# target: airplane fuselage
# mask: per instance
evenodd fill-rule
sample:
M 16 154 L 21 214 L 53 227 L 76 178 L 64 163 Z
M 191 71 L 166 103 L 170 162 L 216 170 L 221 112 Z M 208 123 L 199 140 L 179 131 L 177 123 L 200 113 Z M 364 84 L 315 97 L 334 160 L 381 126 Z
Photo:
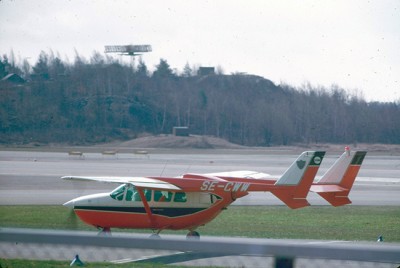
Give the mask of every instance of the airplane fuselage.
M 212 193 L 204 192 L 174 192 L 150 190 L 145 189 L 142 194 L 144 198 L 141 197 L 139 191 L 132 185 L 125 184 L 119 187 L 110 193 L 105 193 L 85 196 L 74 199 L 64 205 L 72 207 L 81 220 L 90 225 L 100 228 L 117 228 L 150 229 L 159 230 L 170 229 L 174 230 L 185 229 L 193 230 L 200 226 L 205 224 L 214 219 L 217 215 L 234 201 L 231 195 L 218 196 Z

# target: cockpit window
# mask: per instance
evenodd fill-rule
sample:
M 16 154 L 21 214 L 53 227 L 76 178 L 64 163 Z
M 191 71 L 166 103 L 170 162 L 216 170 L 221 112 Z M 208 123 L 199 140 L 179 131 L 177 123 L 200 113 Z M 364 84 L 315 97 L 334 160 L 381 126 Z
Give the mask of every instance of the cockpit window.
M 164 191 L 154 191 L 154 201 L 157 202 L 170 202 L 172 198 L 173 194 L 172 192 Z
M 176 192 L 174 198 L 174 202 L 185 202 L 187 201 L 186 194 L 185 192 Z
M 144 193 L 146 200 L 147 201 L 151 201 L 152 194 L 152 190 L 144 189 Z
M 127 189 L 125 200 L 128 201 L 141 201 L 141 199 L 140 195 L 135 186 L 131 185 L 129 185 Z
M 126 187 L 126 185 L 124 184 L 122 185 L 119 186 L 119 187 L 112 191 L 110 195 L 113 199 L 121 201 L 123 200 L 124 195 Z
M 146 201 L 165 202 L 172 202 L 170 201 L 181 203 L 187 202 L 187 197 L 185 192 L 177 192 L 174 194 L 173 192 L 145 189 L 143 191 Z M 142 201 L 141 197 L 138 191 L 134 185 L 128 184 L 123 184 L 118 187 L 110 193 L 111 198 L 120 201 L 124 200 L 127 201 Z
M 135 186 L 128 184 L 123 184 L 111 192 L 110 196 L 114 199 L 120 201 L 124 200 L 129 201 L 141 201 L 141 199 L 140 195 Z M 125 200 L 124 198 L 125 195 Z

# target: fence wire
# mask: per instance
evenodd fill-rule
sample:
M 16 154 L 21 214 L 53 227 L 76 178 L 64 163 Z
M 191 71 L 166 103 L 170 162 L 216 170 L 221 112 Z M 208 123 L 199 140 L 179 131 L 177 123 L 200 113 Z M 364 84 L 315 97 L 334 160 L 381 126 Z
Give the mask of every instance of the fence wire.
M 400 244 L 372 243 L 358 243 L 338 241 L 312 241 L 290 240 L 223 238 L 206 237 L 199 241 L 188 241 L 181 237 L 175 236 L 166 236 L 161 239 L 150 239 L 143 235 L 136 235 L 121 233 L 115 234 L 111 237 L 100 237 L 93 233 L 85 232 L 71 232 L 45 231 L 18 229 L 2 229 L 0 231 L 0 258 L 12 259 L 55 260 L 70 262 L 77 254 L 83 262 L 130 263 L 136 263 L 147 262 L 190 266 L 253 267 L 348 267 L 388 267 L 392 268 L 400 266 Z

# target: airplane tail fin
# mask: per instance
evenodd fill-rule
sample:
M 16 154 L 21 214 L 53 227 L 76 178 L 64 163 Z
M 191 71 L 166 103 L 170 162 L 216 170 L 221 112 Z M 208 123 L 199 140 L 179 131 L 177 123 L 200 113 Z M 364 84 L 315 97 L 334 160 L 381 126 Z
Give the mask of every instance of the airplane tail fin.
M 307 195 L 324 156 L 326 152 L 320 151 L 308 151 L 302 153 L 279 179 L 275 182 L 276 189 L 272 190 L 271 192 L 289 207 L 293 209 L 308 206 L 310 205 L 306 199 Z
M 318 182 L 312 185 L 310 190 L 318 194 L 327 201 L 333 206 L 341 206 L 352 203 L 348 197 L 350 191 L 353 185 L 362 163 L 364 159 L 367 152 L 365 151 L 359 151 L 351 152 L 347 146 L 344 153 L 336 161 L 333 165 L 321 178 Z

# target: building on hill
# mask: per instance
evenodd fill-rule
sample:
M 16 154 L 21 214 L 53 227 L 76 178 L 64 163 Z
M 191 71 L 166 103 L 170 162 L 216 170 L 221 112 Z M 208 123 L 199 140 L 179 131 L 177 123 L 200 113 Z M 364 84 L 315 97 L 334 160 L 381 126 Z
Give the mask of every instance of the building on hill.
M 199 76 L 214 75 L 215 73 L 215 68 L 213 67 L 199 67 L 197 75 L 198 74 Z
M 189 127 L 175 127 L 177 126 L 173 127 L 173 135 L 176 136 L 189 136 Z
M 27 81 L 26 80 L 17 74 L 13 73 L 10 73 L 1 79 L 2 83 L 18 84 L 23 84 Z

